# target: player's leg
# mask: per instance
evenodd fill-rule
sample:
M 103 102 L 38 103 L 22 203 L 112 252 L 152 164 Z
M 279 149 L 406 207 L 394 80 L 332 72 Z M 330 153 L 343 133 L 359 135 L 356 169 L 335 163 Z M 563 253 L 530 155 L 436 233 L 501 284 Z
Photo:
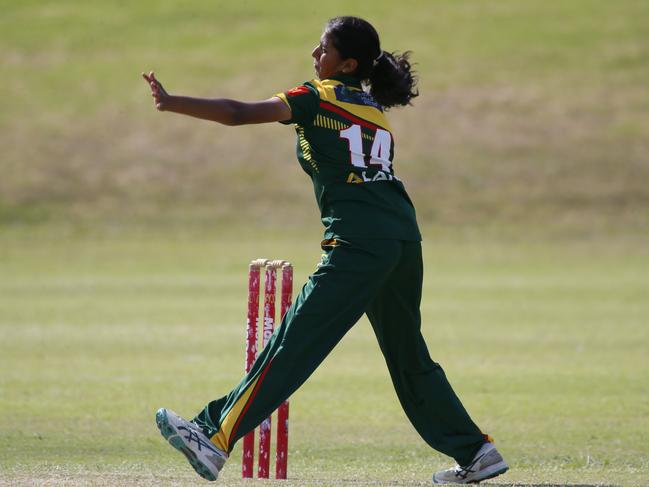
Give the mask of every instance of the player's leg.
M 485 436 L 471 419 L 449 383 L 441 366 L 431 359 L 425 342 L 420 331 L 420 306 L 423 271 L 420 243 L 416 242 L 404 242 L 402 258 L 368 308 L 367 313 L 383 353 L 397 394 L 403 408 L 413 425 L 425 441 L 433 448 L 454 458 L 461 465 L 467 465 L 485 442 Z
M 265 348 L 260 354 L 250 371 L 228 395 L 210 403 L 194 420 L 206 433 L 217 447 L 229 453 L 240 438 L 253 429 L 297 389 L 311 374 L 352 326 L 356 323 L 399 258 L 400 243 L 396 242 L 380 245 L 358 245 L 343 242 L 327 248 L 322 263 L 303 288 Z

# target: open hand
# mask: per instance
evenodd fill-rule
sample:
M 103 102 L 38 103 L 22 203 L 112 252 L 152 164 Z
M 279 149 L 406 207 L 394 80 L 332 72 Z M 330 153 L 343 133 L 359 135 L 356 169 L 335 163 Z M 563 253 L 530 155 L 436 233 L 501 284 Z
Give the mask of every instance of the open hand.
M 160 82 L 156 79 L 153 70 L 148 74 L 142 73 L 143 78 L 147 81 L 151 89 L 151 94 L 154 99 L 155 107 L 160 111 L 164 111 L 170 96 L 163 87 Z

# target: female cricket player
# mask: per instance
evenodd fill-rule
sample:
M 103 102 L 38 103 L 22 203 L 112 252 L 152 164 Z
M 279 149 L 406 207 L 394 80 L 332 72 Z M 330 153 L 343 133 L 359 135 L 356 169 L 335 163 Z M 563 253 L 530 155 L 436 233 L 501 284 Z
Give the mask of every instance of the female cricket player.
M 431 360 L 420 330 L 420 306 L 423 273 L 421 239 L 412 203 L 393 168 L 394 139 L 384 111 L 392 107 L 408 105 L 417 94 L 408 53 L 382 51 L 377 31 L 366 21 L 355 17 L 339 17 L 330 20 L 312 54 L 316 78 L 263 101 L 245 102 L 227 99 L 205 99 L 170 95 L 152 73 L 142 75 L 150 86 L 157 109 L 231 125 L 277 122 L 294 125 L 297 136 L 297 157 L 302 168 L 312 180 L 325 231 L 321 246 L 325 255 L 249 372 L 229 394 L 211 402 L 189 422 L 163 407 L 156 414 L 157 426 L 170 444 L 183 453 L 200 476 L 215 481 L 236 442 L 262 422 L 308 378 L 350 328 L 366 313 L 382 350 L 400 403 L 416 430 L 431 447 L 456 459 L 456 467 L 433 474 L 433 483 L 473 483 L 502 474 L 509 468 L 490 439 L 475 425 L 451 387 L 440 365 Z

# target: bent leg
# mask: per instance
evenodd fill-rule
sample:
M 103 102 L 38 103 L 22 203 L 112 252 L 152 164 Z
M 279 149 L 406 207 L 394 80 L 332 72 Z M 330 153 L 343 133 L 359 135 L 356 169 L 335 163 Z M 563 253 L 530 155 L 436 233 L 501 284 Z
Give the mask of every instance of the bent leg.
M 425 342 L 420 330 L 420 307 L 423 270 L 420 243 L 405 242 L 401 260 L 368 308 L 367 313 L 386 361 L 399 400 L 410 421 L 421 436 L 431 447 L 454 458 L 461 465 L 467 465 L 485 441 L 485 437 L 471 419 L 449 383 L 440 365 L 431 359 Z
M 300 386 L 313 372 L 350 328 L 357 322 L 379 289 L 381 284 L 399 258 L 400 242 L 391 242 L 380 246 L 379 251 L 373 246 L 341 243 L 327 251 L 321 265 L 309 279 L 268 343 L 256 360 L 251 370 L 229 394 L 211 403 L 194 419 L 219 448 L 229 453 L 237 441 L 259 424 Z

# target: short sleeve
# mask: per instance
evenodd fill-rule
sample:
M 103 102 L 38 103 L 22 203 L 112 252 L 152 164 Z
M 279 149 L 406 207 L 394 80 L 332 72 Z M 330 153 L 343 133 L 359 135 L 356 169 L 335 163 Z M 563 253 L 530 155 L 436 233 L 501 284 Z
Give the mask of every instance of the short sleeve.
M 280 122 L 286 124 L 290 124 L 307 125 L 312 124 L 319 108 L 320 97 L 317 89 L 311 83 L 307 82 L 289 90 L 275 95 L 287 104 L 291 110 L 291 119 Z

